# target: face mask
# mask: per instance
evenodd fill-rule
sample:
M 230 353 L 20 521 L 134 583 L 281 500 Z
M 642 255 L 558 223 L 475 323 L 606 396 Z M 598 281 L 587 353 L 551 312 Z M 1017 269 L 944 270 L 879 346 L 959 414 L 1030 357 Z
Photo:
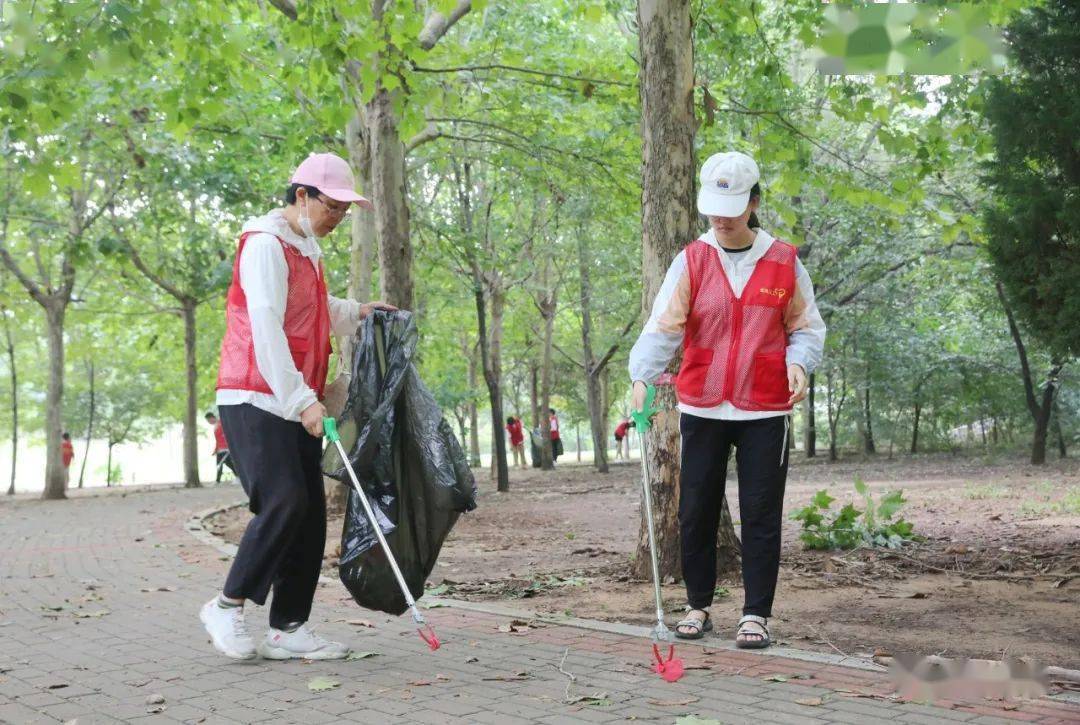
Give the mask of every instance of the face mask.
M 306 238 L 310 240 L 316 239 L 316 235 L 314 231 L 313 226 L 307 211 L 308 200 L 305 198 L 304 204 L 301 208 L 299 219 L 299 224 Z

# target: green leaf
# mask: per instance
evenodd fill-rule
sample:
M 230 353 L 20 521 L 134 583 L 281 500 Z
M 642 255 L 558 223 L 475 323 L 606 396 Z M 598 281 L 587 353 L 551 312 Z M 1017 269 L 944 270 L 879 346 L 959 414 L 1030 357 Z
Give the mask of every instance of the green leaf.
M 863 496 L 865 496 L 869 493 L 869 489 L 865 482 L 860 478 L 857 477 L 854 482 L 854 485 L 856 492 Z
M 812 500 L 812 504 L 823 510 L 827 510 L 835 499 L 834 497 L 830 496 L 826 490 L 822 489 L 817 492 Z
M 382 655 L 380 652 L 374 651 L 352 651 L 345 657 L 346 661 L 352 661 L 361 660 Z
M 308 681 L 308 690 L 315 692 L 320 692 L 334 689 L 340 686 L 341 682 L 325 677 L 317 677 Z

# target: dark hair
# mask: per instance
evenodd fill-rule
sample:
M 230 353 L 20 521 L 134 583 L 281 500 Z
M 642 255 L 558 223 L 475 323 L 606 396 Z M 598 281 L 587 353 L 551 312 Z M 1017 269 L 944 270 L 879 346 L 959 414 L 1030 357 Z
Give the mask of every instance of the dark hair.
M 555 414 L 556 412 L 557 411 L 553 408 L 549 408 L 549 413 L 551 414 Z
M 761 225 L 759 220 L 755 212 L 751 212 L 748 222 L 748 226 L 753 229 L 760 229 Z M 750 200 L 758 199 L 760 202 L 761 193 L 760 183 L 755 183 L 750 192 Z
M 304 184 L 293 183 L 288 186 L 285 193 L 285 202 L 289 205 L 295 204 L 297 198 L 296 193 L 299 188 L 304 188 L 309 197 L 318 197 L 322 192 L 316 187 Z
M 515 420 L 513 416 L 509 416 L 506 421 L 508 425 L 513 424 Z
M 69 440 L 70 438 L 70 434 L 67 432 L 63 432 L 62 434 L 62 438 L 66 440 Z
M 216 416 L 212 411 L 208 411 L 205 415 L 205 418 L 216 418 Z

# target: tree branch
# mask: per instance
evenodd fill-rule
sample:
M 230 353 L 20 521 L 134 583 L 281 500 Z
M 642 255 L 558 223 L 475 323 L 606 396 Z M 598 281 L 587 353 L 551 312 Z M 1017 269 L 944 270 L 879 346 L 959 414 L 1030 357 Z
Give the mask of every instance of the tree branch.
M 448 17 L 437 11 L 431 15 L 418 37 L 419 43 L 424 50 L 431 50 L 453 25 L 471 10 L 472 4 L 471 0 L 460 0 Z
M 589 372 L 589 375 L 595 377 L 599 375 L 610 361 L 617 350 L 622 341 L 639 319 L 639 315 L 635 314 L 627 323 L 620 334 L 618 339 L 613 343 L 605 354 Z
M 632 82 L 618 81 L 571 75 L 554 72 L 537 70 L 523 67 L 495 63 L 470 66 L 460 66 L 441 68 L 435 68 L 425 67 L 414 64 L 411 69 L 418 72 L 435 73 L 474 72 L 489 70 L 497 70 L 541 76 L 551 78 L 557 78 L 581 82 L 591 83 L 595 85 L 610 85 L 626 87 L 635 87 Z
M 268 0 L 271 4 L 285 15 L 291 20 L 297 20 L 298 16 L 296 3 L 295 0 Z

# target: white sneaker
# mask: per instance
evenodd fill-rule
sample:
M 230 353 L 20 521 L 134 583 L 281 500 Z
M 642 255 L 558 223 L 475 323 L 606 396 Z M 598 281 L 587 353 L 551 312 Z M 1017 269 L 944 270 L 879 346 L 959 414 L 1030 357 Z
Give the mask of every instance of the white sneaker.
M 224 608 L 219 605 L 217 596 L 200 609 L 200 618 L 211 638 L 214 647 L 221 653 L 230 658 L 241 660 L 253 659 L 256 655 L 256 647 L 246 625 L 243 606 Z
M 343 659 L 349 654 L 350 648 L 341 643 L 329 641 L 316 634 L 306 623 L 292 632 L 270 628 L 258 647 L 259 654 L 268 659 L 280 660 L 297 658 L 302 659 L 320 660 Z

